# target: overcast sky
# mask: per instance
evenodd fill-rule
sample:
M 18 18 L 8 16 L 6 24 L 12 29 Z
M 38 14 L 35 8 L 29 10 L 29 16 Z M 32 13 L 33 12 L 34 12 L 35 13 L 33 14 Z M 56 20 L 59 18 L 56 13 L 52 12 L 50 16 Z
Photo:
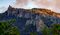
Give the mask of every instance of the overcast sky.
M 11 7 L 20 8 L 30 9 L 33 8 L 45 8 L 50 9 L 58 13 L 60 13 L 60 0 L 0 0 L 0 13 L 2 13 L 6 11 L 9 5 L 13 6 Z

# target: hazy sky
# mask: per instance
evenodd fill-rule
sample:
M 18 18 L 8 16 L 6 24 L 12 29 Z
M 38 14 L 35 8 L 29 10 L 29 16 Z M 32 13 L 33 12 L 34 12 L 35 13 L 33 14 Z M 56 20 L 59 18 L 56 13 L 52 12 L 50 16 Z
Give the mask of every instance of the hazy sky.
M 9 5 L 13 6 L 11 7 L 20 8 L 30 9 L 33 8 L 45 8 L 50 9 L 58 13 L 60 13 L 60 0 L 0 0 L 0 13 L 2 13 L 6 11 Z
M 6 11 L 9 5 L 13 5 L 16 1 L 17 0 L 0 0 L 0 13 L 2 13 Z

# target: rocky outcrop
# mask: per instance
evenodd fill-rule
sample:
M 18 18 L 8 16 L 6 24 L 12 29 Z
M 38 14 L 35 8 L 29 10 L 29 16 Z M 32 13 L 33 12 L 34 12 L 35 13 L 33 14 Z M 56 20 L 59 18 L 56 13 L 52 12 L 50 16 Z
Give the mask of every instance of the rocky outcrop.
M 7 20 L 6 19 L 8 20 L 14 18 L 16 19 L 16 21 L 14 25 L 18 27 L 21 33 L 21 35 L 24 31 L 26 35 L 27 32 L 27 35 L 29 31 L 30 33 L 30 30 L 32 32 L 33 31 L 37 32 L 35 31 L 39 31 L 44 28 L 44 26 L 50 27 L 50 25 L 56 23 L 60 23 L 60 19 L 59 16 L 60 14 L 59 14 L 47 9 L 41 9 L 43 8 L 38 9 L 40 8 L 27 9 L 18 8 L 14 8 L 10 6 L 9 6 L 7 11 L 4 13 L 0 14 L 0 16 L 3 16 L 1 17 L 0 17 L 2 21 L 3 20 Z M 27 27 L 28 31 L 26 32 L 26 29 Z M 31 29 L 32 29 L 33 30 L 31 30 Z

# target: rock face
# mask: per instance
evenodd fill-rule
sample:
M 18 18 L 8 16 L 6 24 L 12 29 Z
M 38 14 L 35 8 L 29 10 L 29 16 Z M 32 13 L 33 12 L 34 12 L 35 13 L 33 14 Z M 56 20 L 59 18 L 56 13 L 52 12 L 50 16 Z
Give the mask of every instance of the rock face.
M 60 23 L 60 19 L 58 15 L 60 15 L 58 13 L 54 13 L 53 11 L 46 9 L 37 9 L 39 8 L 27 9 L 18 8 L 14 8 L 10 6 L 9 6 L 8 10 L 4 13 L 0 14 L 0 21 L 5 20 L 7 20 L 15 18 L 16 20 L 15 24 L 14 25 L 18 27 L 21 34 L 22 35 L 29 35 L 31 31 L 32 32 L 36 32 L 40 35 L 41 34 L 43 34 L 40 32 L 45 26 L 50 27 L 50 25 L 56 23 Z M 38 33 L 38 32 L 39 32 L 40 33 Z

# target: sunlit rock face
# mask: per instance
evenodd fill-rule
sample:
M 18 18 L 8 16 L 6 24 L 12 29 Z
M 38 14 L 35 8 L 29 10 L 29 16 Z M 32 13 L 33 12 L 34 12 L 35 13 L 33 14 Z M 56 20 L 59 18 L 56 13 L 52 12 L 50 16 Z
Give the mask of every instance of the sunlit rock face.
M 1 17 L 0 18 L 1 18 L 0 20 L 9 20 L 9 19 L 12 19 L 15 18 L 16 19 L 16 21 L 14 25 L 17 26 L 21 34 L 21 35 L 27 35 L 30 34 L 30 32 L 37 32 L 37 34 L 39 34 L 39 35 L 42 34 L 41 31 L 46 26 L 46 27 L 50 27 L 51 26 L 51 24 L 60 23 L 60 18 L 56 16 L 59 15 L 59 14 L 47 9 L 41 9 L 41 8 L 33 8 L 33 9 L 22 9 L 22 8 L 13 8 L 13 7 L 9 6 L 8 10 L 5 13 L 0 14 Z M 39 32 L 39 33 L 38 33 Z

